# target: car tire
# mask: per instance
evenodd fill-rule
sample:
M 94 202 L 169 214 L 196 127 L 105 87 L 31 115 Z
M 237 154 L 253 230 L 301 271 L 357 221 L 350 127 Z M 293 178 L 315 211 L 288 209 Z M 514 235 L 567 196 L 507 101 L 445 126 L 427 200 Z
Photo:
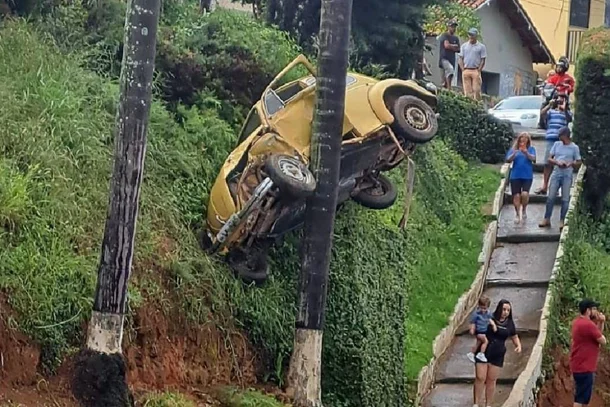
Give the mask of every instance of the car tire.
M 306 198 L 312 195 L 315 190 L 316 185 L 316 181 L 313 175 L 306 165 L 299 160 L 291 156 L 290 155 L 271 155 L 267 160 L 265 164 L 265 169 L 268 175 L 273 182 L 279 189 L 282 194 L 285 194 L 297 199 Z
M 266 250 L 253 254 L 244 252 L 242 249 L 234 249 L 228 253 L 226 260 L 234 275 L 247 285 L 253 284 L 256 286 L 261 286 L 267 281 L 269 274 L 269 267 L 267 254 Z
M 422 100 L 414 96 L 406 95 L 398 98 L 392 107 L 392 113 L 394 117 L 394 121 L 391 126 L 393 131 L 408 141 L 419 144 L 427 143 L 433 139 L 438 130 L 438 121 L 434 110 L 426 103 Z
M 397 198 L 397 190 L 395 186 L 391 181 L 391 180 L 382 174 L 378 174 L 377 180 L 379 184 L 377 188 L 369 188 L 361 190 L 353 197 L 354 201 L 367 208 L 379 210 L 388 208 L 394 204 Z M 381 194 L 374 194 L 373 191 L 378 191 L 378 188 L 381 188 Z

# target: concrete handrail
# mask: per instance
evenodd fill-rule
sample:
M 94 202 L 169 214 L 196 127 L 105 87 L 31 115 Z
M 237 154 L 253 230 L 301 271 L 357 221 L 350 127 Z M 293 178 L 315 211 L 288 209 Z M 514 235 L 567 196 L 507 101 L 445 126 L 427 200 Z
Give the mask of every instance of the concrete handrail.
M 550 316 L 550 310 L 552 303 L 552 290 L 557 273 L 560 272 L 560 262 L 563 255 L 564 245 L 569 233 L 569 221 L 578 201 L 582 187 L 582 182 L 586 169 L 583 164 L 577 174 L 575 183 L 572 186 L 570 193 L 570 203 L 563 230 L 562 230 L 548 289 L 547 288 L 546 299 L 542 311 L 539 327 L 539 333 L 525 368 L 518 377 L 514 385 L 508 398 L 502 407 L 532 407 L 536 405 L 536 397 L 535 393 L 538 381 L 542 373 L 542 363 L 547 335 L 548 325 L 548 320 Z

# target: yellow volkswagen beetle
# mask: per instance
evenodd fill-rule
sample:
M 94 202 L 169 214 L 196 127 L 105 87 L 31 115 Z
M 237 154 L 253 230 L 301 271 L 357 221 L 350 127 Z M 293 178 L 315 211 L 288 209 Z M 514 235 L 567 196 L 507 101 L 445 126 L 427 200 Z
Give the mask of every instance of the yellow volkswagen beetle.
M 267 251 L 276 240 L 302 225 L 306 198 L 314 192 L 316 181 L 308 168 L 315 101 L 316 70 L 303 55 L 299 56 L 283 69 L 264 91 L 261 98 L 250 111 L 240 133 L 237 146 L 224 163 L 211 190 L 207 210 L 207 227 L 200 236 L 200 242 L 207 251 L 224 253 L 229 264 L 237 275 L 248 282 L 262 283 L 268 277 Z M 412 80 L 387 79 L 381 81 L 362 75 L 349 73 L 346 78 L 346 96 L 343 129 L 338 204 L 351 198 L 367 208 L 383 209 L 393 205 L 397 195 L 396 187 L 381 173 L 395 167 L 420 144 L 430 141 L 438 131 L 436 87 L 430 83 L 424 87 Z M 304 68 L 309 74 L 292 81 L 286 79 Z

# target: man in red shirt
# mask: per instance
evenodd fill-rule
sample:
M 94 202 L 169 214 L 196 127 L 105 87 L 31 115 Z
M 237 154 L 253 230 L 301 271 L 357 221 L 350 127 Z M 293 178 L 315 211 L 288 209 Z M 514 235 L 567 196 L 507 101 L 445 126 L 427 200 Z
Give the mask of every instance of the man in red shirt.
M 599 304 L 589 299 L 585 299 L 579 303 L 580 316 L 575 319 L 572 324 L 572 340 L 570 352 L 570 368 L 572 372 L 575 384 L 574 407 L 583 407 L 588 405 L 591 399 L 593 391 L 594 376 L 597 369 L 597 364 L 599 353 L 599 345 L 606 345 L 606 339 L 602 333 L 604 327 L 605 317 L 602 313 L 598 311 Z
M 575 82 L 573 77 L 569 74 L 567 72 L 569 68 L 569 62 L 566 57 L 561 57 L 556 65 L 555 74 L 551 76 L 547 79 L 547 83 L 553 84 L 556 87 L 557 93 L 564 93 L 569 96 L 574 90 Z

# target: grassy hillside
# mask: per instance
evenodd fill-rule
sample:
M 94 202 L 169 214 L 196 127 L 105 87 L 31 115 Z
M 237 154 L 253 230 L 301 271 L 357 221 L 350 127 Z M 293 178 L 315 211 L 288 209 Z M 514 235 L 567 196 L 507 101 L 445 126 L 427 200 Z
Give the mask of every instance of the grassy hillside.
M 113 146 L 112 131 L 118 86 L 113 82 L 82 68 L 91 62 L 76 51 L 67 56 L 42 39 L 29 24 L 20 21 L 5 23 L 0 30 L 0 213 L 0 287 L 6 291 L 19 327 L 42 346 L 44 367 L 54 370 L 71 350 L 82 342 L 83 324 L 89 315 L 106 208 Z M 417 191 L 406 233 L 396 228 L 402 212 L 402 200 L 386 211 L 370 211 L 350 202 L 340 211 L 336 225 L 324 353 L 324 391 L 329 406 L 404 406 L 406 378 L 412 379 L 430 357 L 432 340 L 445 323 L 455 302 L 474 277 L 485 219 L 480 207 L 491 198 L 500 176 L 494 171 L 468 164 L 444 143 L 441 138 L 417 152 Z M 209 330 L 210 325 L 223 335 L 222 351 L 229 354 L 234 371 L 239 371 L 243 362 L 233 344 L 232 335 L 244 333 L 263 361 L 259 378 L 281 381 L 292 345 L 299 234 L 295 234 L 273 253 L 271 279 L 263 289 L 245 287 L 233 278 L 221 261 L 204 256 L 196 245 L 193 229 L 200 224 L 209 189 L 217 170 L 236 140 L 231 126 L 218 115 L 227 115 L 226 101 L 217 109 L 199 110 L 197 102 L 190 108 L 173 100 L 170 113 L 159 100 L 153 105 L 137 238 L 133 278 L 129 294 L 131 316 L 144 305 L 154 304 L 168 319 L 178 313 L 192 329 Z M 399 169 L 391 175 L 401 187 L 403 176 Z M 138 336 L 138 317 L 129 322 Z

